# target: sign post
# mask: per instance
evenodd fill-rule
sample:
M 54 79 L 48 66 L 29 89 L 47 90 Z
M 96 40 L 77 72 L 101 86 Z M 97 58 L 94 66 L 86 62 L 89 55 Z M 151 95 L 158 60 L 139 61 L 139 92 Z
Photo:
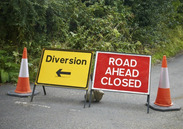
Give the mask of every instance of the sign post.
M 93 55 L 93 53 L 88 51 L 79 51 L 69 50 L 49 49 L 43 49 L 41 60 L 35 83 L 33 90 L 31 101 L 33 100 L 34 92 L 36 85 L 43 85 L 44 94 L 46 95 L 45 85 L 50 86 L 66 87 L 71 88 L 75 88 L 88 90 L 88 84 L 90 75 L 91 63 Z
M 94 70 L 93 79 L 92 89 L 105 90 L 105 91 L 122 92 L 129 93 L 142 94 L 147 95 L 148 113 L 149 111 L 149 106 L 150 86 L 150 80 L 151 60 L 151 56 L 142 55 L 126 54 L 119 53 L 105 52 L 99 52 L 97 51 L 96 53 L 95 66 Z

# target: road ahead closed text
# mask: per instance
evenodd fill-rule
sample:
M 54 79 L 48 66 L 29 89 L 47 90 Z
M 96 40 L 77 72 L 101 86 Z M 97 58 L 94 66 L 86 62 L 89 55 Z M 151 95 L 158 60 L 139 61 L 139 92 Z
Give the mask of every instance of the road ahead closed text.
M 97 62 L 96 62 L 93 88 L 96 89 L 112 90 L 119 91 L 127 92 L 130 91 L 130 92 L 145 93 L 145 94 L 149 93 L 149 84 L 150 64 L 150 57 L 148 56 L 127 55 L 122 54 L 110 53 L 104 53 L 101 52 L 97 53 Z

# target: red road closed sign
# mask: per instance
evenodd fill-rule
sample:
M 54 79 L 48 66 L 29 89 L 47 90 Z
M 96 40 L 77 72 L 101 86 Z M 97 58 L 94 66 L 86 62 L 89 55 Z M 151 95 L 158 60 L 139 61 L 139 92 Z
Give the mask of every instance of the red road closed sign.
M 96 52 L 95 69 L 94 68 L 93 82 L 92 89 L 98 89 L 111 91 L 124 92 L 132 93 L 145 94 L 149 94 L 150 84 L 150 78 L 151 60 L 151 56 L 142 55 L 124 54 L 119 53 L 103 52 Z

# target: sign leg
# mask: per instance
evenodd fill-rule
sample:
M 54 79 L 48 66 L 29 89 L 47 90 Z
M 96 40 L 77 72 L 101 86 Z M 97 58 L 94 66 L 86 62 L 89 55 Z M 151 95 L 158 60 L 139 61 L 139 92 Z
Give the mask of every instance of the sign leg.
M 87 94 L 88 90 L 86 90 L 85 98 L 84 105 L 84 109 L 86 104 Z
M 147 95 L 147 112 L 149 115 L 149 105 L 150 99 L 150 95 Z
M 41 86 L 43 87 L 44 95 L 46 95 L 46 93 L 45 86 Z
M 34 85 L 31 98 L 31 103 L 33 100 L 33 98 L 35 90 L 36 85 L 34 83 Z
M 90 107 L 92 98 L 92 88 L 90 91 L 89 103 L 89 107 Z

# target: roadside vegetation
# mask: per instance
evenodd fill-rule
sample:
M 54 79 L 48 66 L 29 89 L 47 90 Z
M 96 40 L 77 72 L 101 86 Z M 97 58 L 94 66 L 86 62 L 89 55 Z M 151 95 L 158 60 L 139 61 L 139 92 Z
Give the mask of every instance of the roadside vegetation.
M 18 77 L 23 48 L 27 47 L 28 52 L 29 70 L 30 80 L 34 81 L 35 79 L 42 51 L 42 48 L 55 48 L 66 49 L 111 51 L 116 52 L 152 55 L 152 62 L 153 64 L 162 59 L 162 56 L 165 54 L 169 57 L 173 56 L 183 50 L 183 0 L 123 0 L 1 0 L 0 3 L 0 83 L 11 82 L 16 82 Z

